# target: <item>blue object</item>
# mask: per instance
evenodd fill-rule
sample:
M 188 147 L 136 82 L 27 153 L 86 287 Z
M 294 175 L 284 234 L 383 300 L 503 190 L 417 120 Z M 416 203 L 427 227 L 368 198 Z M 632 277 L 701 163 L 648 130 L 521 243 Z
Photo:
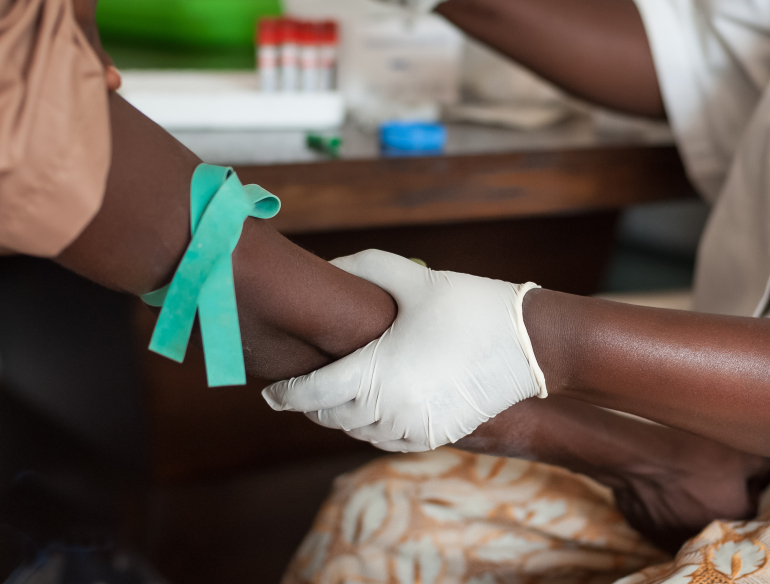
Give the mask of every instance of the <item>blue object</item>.
M 231 255 L 240 238 L 243 223 L 247 217 L 272 218 L 280 208 L 280 200 L 257 185 L 242 185 L 232 169 L 202 164 L 194 172 L 191 188 L 191 228 L 193 237 L 170 285 L 141 297 L 149 305 L 162 307 L 150 344 L 151 350 L 178 362 L 183 361 L 196 313 L 199 317 L 209 386 L 242 385 L 246 380 L 232 269 Z
M 379 130 L 381 147 L 384 153 L 390 155 L 412 155 L 441 154 L 446 143 L 447 135 L 446 128 L 443 124 L 432 123 L 395 121 L 383 123 Z

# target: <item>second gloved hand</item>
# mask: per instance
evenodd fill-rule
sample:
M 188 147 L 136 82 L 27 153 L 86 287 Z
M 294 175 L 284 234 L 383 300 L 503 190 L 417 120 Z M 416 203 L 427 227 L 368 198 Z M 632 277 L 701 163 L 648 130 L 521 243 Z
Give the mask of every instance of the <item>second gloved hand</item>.
M 348 356 L 308 375 L 276 383 L 265 389 L 263 395 L 273 409 L 304 412 L 321 425 L 346 431 L 352 437 L 367 441 L 389 451 L 423 451 L 455 442 L 474 431 L 478 426 L 520 401 L 538 395 L 546 397 L 545 384 L 531 348 L 521 313 L 523 295 L 535 285 L 518 285 L 458 273 L 433 271 L 401 257 L 374 249 L 332 261 L 334 265 L 381 287 L 392 295 L 398 306 L 398 314 L 392 326 L 378 339 Z

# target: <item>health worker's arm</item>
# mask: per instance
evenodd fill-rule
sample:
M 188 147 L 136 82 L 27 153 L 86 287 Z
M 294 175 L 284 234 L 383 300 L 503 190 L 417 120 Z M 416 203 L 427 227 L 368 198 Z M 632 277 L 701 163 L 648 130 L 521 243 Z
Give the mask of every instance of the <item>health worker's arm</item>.
M 744 348 L 752 335 L 743 328 L 753 319 L 730 319 L 714 330 L 711 317 L 635 307 L 537 290 L 527 291 L 522 304 L 524 320 L 550 394 L 545 400 L 521 398 L 538 393 L 519 343 L 515 285 L 466 275 L 431 271 L 391 254 L 372 250 L 334 261 L 339 267 L 384 287 L 397 300 L 399 311 L 394 324 L 378 341 L 310 375 L 274 385 L 263 392 L 273 408 L 306 412 L 312 420 L 388 450 L 424 450 L 453 441 L 457 447 L 485 454 L 520 457 L 555 464 L 590 476 L 613 490 L 619 509 L 634 527 L 664 549 L 672 551 L 715 518 L 746 519 L 755 514 L 760 490 L 768 483 L 769 460 L 684 431 L 627 418 L 561 395 L 592 401 L 571 383 L 583 379 L 588 387 L 599 387 L 605 403 L 660 419 L 661 409 L 682 414 L 677 420 L 706 435 L 715 435 L 712 426 L 726 425 L 717 437 L 732 444 L 741 432 L 731 420 L 735 414 L 712 402 L 730 392 L 763 389 L 746 376 L 735 376 L 735 368 L 700 370 L 700 358 L 689 360 L 681 349 L 688 345 L 705 354 L 714 350 L 759 372 L 768 366 L 759 349 L 752 364 Z M 640 402 L 649 407 L 635 408 L 632 395 L 643 395 L 647 383 L 668 393 L 658 409 L 653 396 Z M 713 396 L 692 408 L 693 392 L 708 379 Z M 747 414 L 759 435 L 767 411 Z M 643 330 L 654 323 L 655 336 Z M 708 424 L 696 416 L 706 412 Z M 625 353 L 614 350 L 625 345 Z
M 524 318 L 538 362 L 543 369 L 550 393 L 633 414 L 712 439 L 749 453 L 770 456 L 770 319 L 734 317 L 641 307 L 543 290 L 533 290 L 524 298 Z
M 467 33 L 569 92 L 594 103 L 630 113 L 658 118 L 666 116 L 651 52 L 642 20 L 633 0 L 449 0 L 438 5 L 437 12 Z
M 456 442 L 514 405 L 532 397 L 562 396 L 635 415 L 708 438 L 749 453 L 770 457 L 770 320 L 640 307 L 544 290 L 450 272 L 435 272 L 388 253 L 371 250 L 334 261 L 337 265 L 386 289 L 397 302 L 398 312 L 394 324 L 379 342 L 305 377 L 275 384 L 263 392 L 273 408 L 306 412 L 313 420 L 389 450 L 421 451 Z

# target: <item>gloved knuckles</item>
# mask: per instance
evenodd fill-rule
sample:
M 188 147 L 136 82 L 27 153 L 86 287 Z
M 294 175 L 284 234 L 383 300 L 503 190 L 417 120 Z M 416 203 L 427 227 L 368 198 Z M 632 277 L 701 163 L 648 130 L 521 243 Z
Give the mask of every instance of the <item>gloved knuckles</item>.
M 271 395 L 285 407 L 313 412 L 310 417 L 325 426 L 347 430 L 351 436 L 369 441 L 386 450 L 418 451 L 434 448 L 462 438 L 490 418 L 521 400 L 537 395 L 537 388 L 519 341 L 514 306 L 517 287 L 508 283 L 448 272 L 434 272 L 398 256 L 373 250 L 335 261 L 336 265 L 377 284 L 393 295 L 398 304 L 398 314 L 394 323 L 381 339 L 306 378 L 298 378 L 287 392 L 279 387 Z

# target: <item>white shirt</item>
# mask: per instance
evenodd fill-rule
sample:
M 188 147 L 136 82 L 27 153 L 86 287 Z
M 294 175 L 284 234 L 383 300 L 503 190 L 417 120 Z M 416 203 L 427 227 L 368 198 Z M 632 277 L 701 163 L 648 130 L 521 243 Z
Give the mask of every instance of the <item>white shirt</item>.
M 700 247 L 696 277 L 695 297 L 697 310 L 736 315 L 760 315 L 767 303 L 766 292 L 770 275 L 770 0 L 635 0 L 643 18 L 650 43 L 668 116 L 690 178 L 706 199 L 715 205 Z

